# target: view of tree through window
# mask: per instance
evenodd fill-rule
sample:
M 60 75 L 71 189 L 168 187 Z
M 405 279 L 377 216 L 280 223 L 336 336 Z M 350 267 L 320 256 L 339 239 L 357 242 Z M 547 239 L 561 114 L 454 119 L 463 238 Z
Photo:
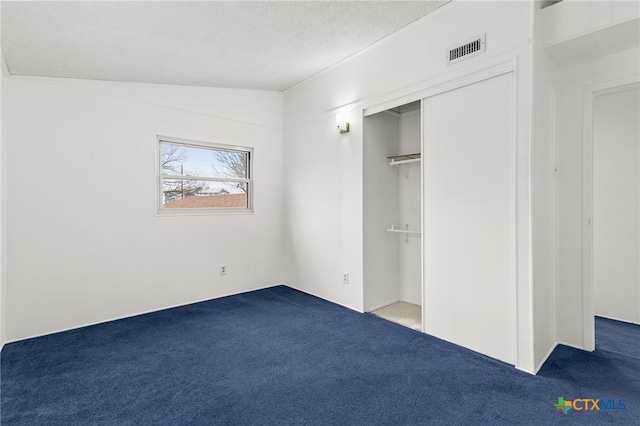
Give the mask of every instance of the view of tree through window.
M 250 209 L 249 193 L 251 188 L 250 163 L 250 148 L 226 148 L 220 145 L 199 144 L 190 142 L 186 143 L 159 139 L 159 145 L 160 155 L 161 203 L 163 209 Z

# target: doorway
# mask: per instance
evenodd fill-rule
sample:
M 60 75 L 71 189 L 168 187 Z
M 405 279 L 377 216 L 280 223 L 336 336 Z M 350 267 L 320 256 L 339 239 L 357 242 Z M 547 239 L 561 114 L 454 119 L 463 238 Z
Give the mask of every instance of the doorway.
M 364 116 L 364 307 L 366 311 L 385 319 L 422 332 L 421 220 L 422 216 L 421 185 L 421 101 L 415 101 Z
M 584 316 L 584 345 L 586 350 L 595 350 L 596 321 L 598 317 L 640 324 L 640 126 L 638 119 L 640 112 L 640 85 L 637 77 L 631 80 L 613 82 L 585 89 L 584 130 L 584 193 L 583 256 Z
M 636 84 L 595 93 L 593 104 L 593 298 L 594 315 L 599 317 L 640 324 L 640 122 L 640 86 Z

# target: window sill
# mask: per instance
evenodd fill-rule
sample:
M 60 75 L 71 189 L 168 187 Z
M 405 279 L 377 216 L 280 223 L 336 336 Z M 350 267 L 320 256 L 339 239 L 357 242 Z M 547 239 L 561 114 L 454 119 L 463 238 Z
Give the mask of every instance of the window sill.
M 160 209 L 156 211 L 156 217 L 168 217 L 191 216 L 209 216 L 232 215 L 250 215 L 254 214 L 253 209 Z

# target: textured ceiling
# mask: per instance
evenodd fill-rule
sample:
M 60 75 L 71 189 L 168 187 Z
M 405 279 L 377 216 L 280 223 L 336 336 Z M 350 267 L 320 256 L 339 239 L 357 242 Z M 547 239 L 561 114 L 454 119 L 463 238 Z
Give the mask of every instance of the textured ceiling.
M 50 1 L 40 2 L 2 1 L 2 51 L 10 74 L 240 88 L 283 90 L 359 51 L 441 6 L 447 1 L 165 1 L 86 2 Z

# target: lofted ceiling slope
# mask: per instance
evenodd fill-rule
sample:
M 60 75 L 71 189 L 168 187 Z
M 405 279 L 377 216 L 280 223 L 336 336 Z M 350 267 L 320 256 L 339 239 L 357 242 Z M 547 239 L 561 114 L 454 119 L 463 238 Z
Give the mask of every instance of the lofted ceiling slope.
M 9 74 L 188 85 L 272 90 L 282 91 L 366 48 L 370 45 L 433 11 L 450 0 L 438 1 L 44 1 L 40 2 L 2 1 L 2 51 Z

